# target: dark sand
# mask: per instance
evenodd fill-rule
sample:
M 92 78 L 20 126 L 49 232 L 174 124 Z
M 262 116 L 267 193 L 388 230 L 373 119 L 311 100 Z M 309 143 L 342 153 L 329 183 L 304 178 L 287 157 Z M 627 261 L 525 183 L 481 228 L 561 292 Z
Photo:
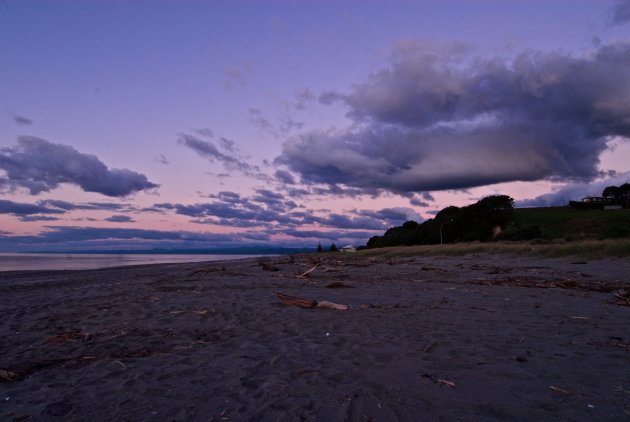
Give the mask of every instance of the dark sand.
M 21 380 L 0 383 L 0 420 L 198 420 L 202 421 L 279 420 L 359 421 L 436 420 L 630 420 L 630 307 L 616 304 L 613 290 L 630 283 L 630 263 L 618 259 L 575 264 L 576 259 L 550 260 L 502 256 L 430 257 L 385 259 L 325 254 L 316 256 L 267 258 L 264 269 L 259 260 L 166 265 L 83 271 L 0 273 L 0 368 L 22 374 Z M 284 305 L 275 297 L 277 292 L 351 305 L 348 311 L 297 308 Z M 305 279 L 295 276 L 311 268 L 316 258 L 324 262 Z M 353 288 L 326 288 L 332 282 L 341 282 Z

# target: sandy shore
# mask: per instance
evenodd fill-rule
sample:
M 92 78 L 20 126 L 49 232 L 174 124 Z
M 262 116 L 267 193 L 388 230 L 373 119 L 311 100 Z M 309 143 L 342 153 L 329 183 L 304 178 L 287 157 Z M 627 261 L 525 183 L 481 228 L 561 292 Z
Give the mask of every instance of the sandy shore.
M 0 420 L 200 420 L 204 421 L 277 420 L 363 421 L 432 420 L 630 420 L 630 310 L 613 292 L 630 283 L 630 262 L 617 260 L 583 262 L 576 259 L 543 259 L 500 256 L 428 257 L 389 259 L 324 254 L 316 256 L 254 259 L 238 261 L 149 266 L 85 271 L 0 273 L 0 368 L 21 375 L 19 380 L 0 382 Z M 350 310 L 305 309 L 283 305 L 276 292 L 350 305 Z M 305 277 L 297 276 L 314 267 L 318 259 L 320 265 Z

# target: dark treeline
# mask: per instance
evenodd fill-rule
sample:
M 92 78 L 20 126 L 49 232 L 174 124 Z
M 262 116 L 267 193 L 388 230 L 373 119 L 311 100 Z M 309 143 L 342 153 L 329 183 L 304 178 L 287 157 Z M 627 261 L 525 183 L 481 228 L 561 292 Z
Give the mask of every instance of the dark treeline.
M 449 243 L 467 241 L 489 241 L 495 239 L 505 229 L 513 224 L 513 217 L 514 207 L 512 198 L 505 195 L 497 195 L 484 198 L 476 203 L 468 206 L 460 207 L 450 206 L 437 213 L 435 217 L 420 224 L 414 221 L 407 221 L 402 226 L 390 228 L 383 236 L 374 236 L 367 243 L 367 248 L 374 248 L 392 246 Z M 539 233 L 526 233 L 530 228 L 524 228 L 525 232 L 512 233 L 512 237 L 536 237 Z

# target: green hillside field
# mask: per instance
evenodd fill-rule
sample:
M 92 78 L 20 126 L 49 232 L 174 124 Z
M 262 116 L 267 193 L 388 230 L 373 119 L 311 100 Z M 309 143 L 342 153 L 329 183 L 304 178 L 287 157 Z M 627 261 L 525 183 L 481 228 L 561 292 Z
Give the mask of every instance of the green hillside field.
M 576 240 L 607 239 L 624 238 L 630 237 L 630 209 L 616 210 L 581 210 L 568 207 L 518 208 L 514 210 L 514 219 L 516 224 L 521 227 L 535 225 L 539 227 L 542 233 L 542 237 L 549 240 L 560 239 L 569 241 Z

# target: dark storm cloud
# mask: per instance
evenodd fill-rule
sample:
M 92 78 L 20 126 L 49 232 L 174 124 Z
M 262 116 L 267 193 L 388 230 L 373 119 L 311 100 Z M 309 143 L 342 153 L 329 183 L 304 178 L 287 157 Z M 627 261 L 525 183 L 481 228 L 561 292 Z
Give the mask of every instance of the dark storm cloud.
M 25 203 L 20 203 L 7 200 L 0 200 L 0 214 L 10 214 L 18 216 L 23 216 L 37 214 L 61 214 L 65 212 L 64 210 L 51 208 L 44 203 L 33 204 Z
M 295 205 L 292 201 L 281 201 L 271 196 L 264 196 L 274 193 L 259 189 L 259 193 L 251 198 L 242 198 L 237 194 L 225 192 L 216 195 L 217 199 L 213 202 L 193 204 L 174 204 L 168 203 L 156 204 L 151 208 L 159 210 L 171 210 L 178 214 L 194 218 L 194 222 L 205 224 L 212 224 L 236 227 L 252 227 L 273 224 L 279 224 L 292 225 L 298 222 L 285 212 Z
M 58 215 L 77 210 L 110 210 L 129 210 L 133 209 L 127 204 L 105 203 L 83 203 L 76 204 L 60 200 L 42 200 L 33 204 L 29 203 L 19 203 L 7 200 L 0 200 L 0 214 L 9 214 L 19 216 L 20 221 L 53 221 L 59 219 L 48 214 Z
M 213 163 L 216 162 L 222 164 L 225 169 L 231 171 L 235 170 L 252 177 L 260 179 L 265 179 L 268 177 L 260 172 L 260 168 L 254 165 L 250 165 L 240 153 L 235 142 L 222 137 L 216 142 L 213 140 L 214 134 L 211 132 L 204 136 L 210 140 L 204 140 L 189 134 L 179 134 L 178 143 L 189 148 L 202 157 Z
M 135 222 L 135 221 L 132 217 L 124 215 L 114 215 L 105 219 L 105 221 L 112 222 L 120 223 Z
M 191 222 L 200 224 L 219 225 L 225 227 L 251 228 L 256 227 L 267 233 L 280 233 L 300 227 L 309 226 L 323 227 L 351 232 L 359 230 L 368 230 L 381 231 L 393 225 L 398 225 L 410 219 L 421 221 L 421 217 L 410 208 L 388 208 L 376 211 L 366 210 L 349 210 L 343 214 L 331 213 L 326 210 L 313 211 L 305 209 L 292 200 L 287 200 L 283 194 L 265 189 L 257 189 L 252 196 L 244 197 L 232 192 L 220 192 L 214 195 L 207 195 L 214 201 L 203 203 L 192 204 L 162 203 L 155 204 L 149 210 L 156 212 L 173 212 L 180 215 L 191 217 Z
M 578 57 L 558 53 L 524 52 L 509 61 L 498 58 L 482 58 L 434 51 L 408 44 L 399 47 L 393 55 L 390 67 L 373 74 L 349 94 L 327 93 L 325 102 L 342 101 L 349 109 L 348 115 L 355 123 L 346 130 L 321 130 L 304 133 L 288 140 L 276 162 L 301 176 L 302 181 L 313 186 L 345 186 L 372 193 L 383 190 L 399 193 L 467 188 L 502 182 L 548 179 L 559 180 L 589 180 L 598 176 L 599 154 L 605 150 L 611 137 L 630 138 L 630 44 L 617 44 L 600 47 L 590 54 Z
M 426 192 L 422 192 L 421 195 L 422 199 L 426 200 L 431 202 L 435 200 L 435 198 L 430 194 L 432 193 Z
M 390 226 L 393 225 L 400 225 L 409 220 L 413 220 L 417 222 L 421 222 L 423 218 L 412 209 L 404 207 L 395 207 L 393 208 L 385 208 L 377 211 L 369 210 L 355 210 L 356 213 L 363 216 L 366 216 L 383 221 Z
M 412 197 L 410 200 L 410 204 L 414 206 L 423 207 L 427 207 L 431 205 L 427 202 L 420 199 L 416 197 Z
M 329 231 L 309 230 L 289 229 L 283 231 L 283 233 L 297 238 L 308 238 L 324 240 L 336 241 L 344 239 L 359 239 L 366 240 L 377 233 L 382 234 L 381 232 L 357 231 Z
M 612 23 L 616 25 L 626 24 L 626 23 L 630 22 L 630 0 L 617 0 L 614 5 L 613 10 L 613 16 Z
M 241 195 L 237 193 L 228 191 L 222 191 L 215 195 L 208 195 L 209 198 L 216 198 L 220 200 L 221 202 L 230 203 L 237 203 L 241 201 Z
M 14 189 L 19 187 L 28 189 L 32 195 L 55 189 L 59 184 L 66 183 L 77 185 L 87 192 L 94 192 L 113 197 L 125 196 L 140 191 L 158 187 L 158 185 L 150 182 L 145 175 L 125 169 L 110 169 L 94 155 L 83 154 L 68 145 L 56 144 L 36 137 L 20 136 L 16 147 L 0 148 L 0 169 L 6 172 L 5 186 Z
M 287 202 L 282 194 L 265 189 L 256 189 L 256 195 L 252 196 L 251 200 L 258 203 L 263 204 L 280 212 L 284 211 L 287 206 Z
M 30 119 L 23 116 L 17 115 L 12 113 L 8 113 L 12 118 L 15 123 L 19 125 L 32 125 L 33 121 Z
M 130 204 L 99 202 L 77 203 L 71 203 L 66 201 L 49 199 L 47 200 L 38 201 L 39 204 L 60 209 L 65 211 L 84 210 L 107 210 L 111 211 L 118 210 L 128 210 L 133 208 Z
M 48 221 L 55 221 L 59 220 L 59 218 L 50 216 L 42 215 L 30 215 L 26 216 L 22 216 L 18 219 L 23 222 L 29 222 Z
M 345 215 L 334 213 L 332 213 L 327 216 L 315 219 L 316 222 L 323 226 L 341 229 L 351 229 L 374 230 L 385 230 L 388 226 L 381 220 L 366 216 L 352 217 Z
M 277 170 L 274 175 L 281 183 L 290 185 L 295 184 L 295 180 L 292 175 L 288 172 L 284 170 Z

